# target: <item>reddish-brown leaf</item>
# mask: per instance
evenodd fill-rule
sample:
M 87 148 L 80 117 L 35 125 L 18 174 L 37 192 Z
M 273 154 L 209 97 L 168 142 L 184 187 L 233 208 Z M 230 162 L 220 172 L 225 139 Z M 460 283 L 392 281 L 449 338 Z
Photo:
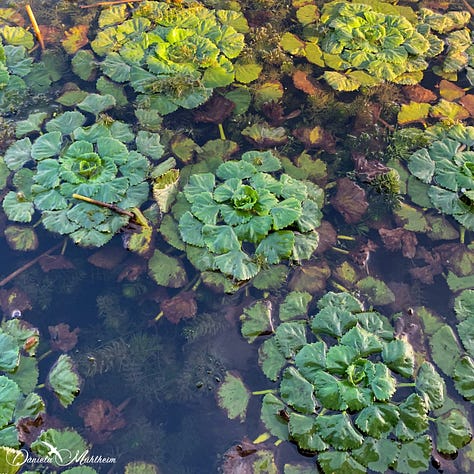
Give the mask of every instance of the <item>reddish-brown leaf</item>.
M 78 341 L 78 333 L 80 332 L 79 328 L 76 328 L 71 332 L 69 324 L 61 323 L 54 326 L 49 326 L 48 329 L 51 337 L 50 342 L 51 350 L 66 352 L 70 350 L 75 347 Z
M 182 292 L 175 296 L 161 302 L 161 310 L 163 311 L 163 315 L 171 322 L 175 324 L 179 323 L 181 319 L 186 319 L 193 318 L 197 312 L 197 304 L 194 297 L 194 292 Z
M 332 201 L 332 205 L 337 211 L 341 213 L 347 223 L 352 224 L 359 222 L 366 211 L 368 207 L 368 204 L 365 191 L 359 186 L 348 178 L 342 178 L 337 181 L 337 192 Z

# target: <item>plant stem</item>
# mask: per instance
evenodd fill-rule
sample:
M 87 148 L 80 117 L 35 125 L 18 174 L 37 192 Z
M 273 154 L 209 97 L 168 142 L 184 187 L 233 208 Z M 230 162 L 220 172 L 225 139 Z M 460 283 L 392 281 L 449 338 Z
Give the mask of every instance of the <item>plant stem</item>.
M 472 15 L 474 16 L 474 8 L 469 4 L 467 0 L 462 0 L 462 1 L 466 8 L 471 14 Z
M 226 140 L 225 132 L 224 131 L 223 127 L 221 123 L 219 123 L 218 126 L 219 131 L 220 135 L 220 137 L 222 140 Z
M 36 389 L 40 389 L 45 387 L 45 384 L 43 383 L 38 385 L 37 384 Z
M 43 37 L 40 30 L 34 14 L 29 4 L 28 3 L 25 7 L 27 13 L 32 25 L 35 34 L 40 44 L 42 50 L 45 50 L 45 45 Z
M 415 382 L 411 383 L 399 383 L 398 382 L 397 387 L 414 387 L 416 386 Z
M 0 281 L 0 287 L 2 287 L 13 279 L 24 271 L 26 270 L 35 264 L 43 257 L 50 254 L 51 253 L 62 246 L 62 243 L 56 245 L 40 255 L 24 265 Z
M 332 285 L 337 289 L 340 291 L 350 293 L 350 291 L 342 285 L 334 281 L 331 281 Z
M 164 312 L 162 311 L 160 311 L 157 316 L 153 319 L 153 322 L 155 322 L 159 321 L 164 314 Z
M 460 241 L 463 245 L 465 242 L 465 232 L 466 230 L 464 226 L 460 225 Z
M 356 240 L 355 237 L 339 234 L 337 235 L 337 239 L 342 240 L 354 241 Z
M 48 356 L 54 352 L 51 349 L 47 351 L 37 358 L 37 362 L 39 362 L 46 358 Z
M 84 9 L 93 8 L 103 6 L 115 5 L 119 4 L 130 3 L 135 3 L 143 1 L 141 0 L 115 0 L 111 1 L 105 1 L 87 5 L 80 5 L 79 8 Z
M 260 435 L 254 440 L 253 441 L 254 444 L 258 444 L 264 442 L 270 438 L 271 436 L 271 434 L 267 432 L 265 432 Z
M 135 219 L 135 214 L 132 212 L 123 209 L 115 205 L 96 200 L 91 198 L 74 193 L 72 196 L 74 198 L 101 207 L 109 209 L 119 214 L 128 216 L 132 219 Z
M 349 251 L 343 249 L 337 248 L 339 247 L 332 246 L 331 249 L 337 252 L 344 254 L 346 254 L 346 255 L 350 253 Z
M 253 390 L 252 395 L 264 395 L 270 393 L 276 393 L 278 392 L 274 389 L 265 389 L 267 390 L 254 391 Z

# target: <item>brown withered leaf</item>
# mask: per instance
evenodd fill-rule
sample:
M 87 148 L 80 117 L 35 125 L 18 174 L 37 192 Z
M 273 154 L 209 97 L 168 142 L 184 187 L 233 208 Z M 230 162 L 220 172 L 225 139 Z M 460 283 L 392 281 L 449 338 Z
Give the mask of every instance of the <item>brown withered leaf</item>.
M 193 318 L 197 312 L 197 304 L 194 297 L 194 292 L 189 291 L 187 292 L 183 292 L 171 298 L 161 301 L 161 310 L 166 318 L 171 322 L 175 324 L 179 323 L 181 319 L 186 319 Z
M 329 153 L 335 153 L 336 151 L 335 145 L 336 143 L 334 138 L 331 133 L 319 126 L 313 127 L 299 127 L 293 131 L 293 135 L 304 144 L 307 150 L 315 148 L 320 148 Z
M 32 308 L 28 295 L 23 291 L 18 288 L 14 287 L 9 289 L 0 289 L 0 306 L 2 309 L 4 314 L 11 315 L 13 310 L 18 310 L 21 312 Z
M 45 255 L 40 258 L 39 263 L 42 271 L 46 273 L 50 271 L 55 270 L 74 269 L 75 265 L 68 259 L 62 255 Z
M 133 282 L 137 280 L 141 275 L 147 271 L 146 261 L 144 259 L 137 256 L 132 256 L 124 262 L 123 269 L 119 274 L 117 278 L 118 282 L 126 281 Z
M 235 107 L 235 103 L 221 95 L 214 93 L 210 99 L 193 113 L 195 121 L 200 122 L 218 124 L 222 124 L 225 119 L 230 116 Z
M 221 470 L 222 474 L 255 474 L 254 464 L 256 460 L 256 454 L 260 452 L 265 452 L 269 450 L 265 445 L 259 444 L 253 444 L 248 438 L 244 438 L 241 442 L 233 446 L 224 453 L 223 458 L 223 462 L 221 466 Z
M 333 206 L 343 217 L 347 224 L 354 224 L 360 221 L 368 208 L 368 204 L 365 191 L 359 186 L 348 178 L 342 178 L 337 180 L 337 192 L 332 201 Z
M 315 95 L 320 89 L 314 85 L 306 72 L 298 70 L 292 76 L 294 86 L 298 89 L 310 95 Z
M 317 230 L 319 237 L 318 247 L 315 252 L 317 254 L 322 254 L 335 245 L 337 241 L 337 233 L 331 223 L 323 219 L 320 226 Z
M 48 327 L 49 332 L 50 336 L 50 346 L 52 350 L 57 351 L 67 352 L 76 346 L 78 339 L 79 328 L 75 328 L 72 332 L 69 325 L 70 324 L 60 323 L 57 325 Z
M 280 102 L 270 101 L 262 104 L 261 109 L 262 112 L 266 117 L 270 125 L 277 127 L 281 125 L 287 120 L 297 117 L 301 114 L 301 110 L 296 110 L 285 115 L 284 108 Z
M 370 182 L 377 177 L 386 173 L 390 171 L 390 168 L 385 165 L 381 162 L 376 160 L 367 160 L 364 154 L 357 152 L 352 152 L 352 158 L 354 162 L 355 170 L 358 178 L 366 182 Z
M 466 94 L 465 96 L 461 98 L 458 102 L 470 113 L 471 117 L 474 116 L 474 95 L 472 94 Z
M 106 246 L 94 252 L 88 259 L 88 262 L 96 267 L 108 270 L 112 270 L 123 261 L 128 254 L 126 250 L 122 247 L 110 246 Z
M 403 257 L 414 258 L 416 253 L 416 247 L 418 243 L 417 238 L 415 233 L 407 230 L 402 227 L 391 229 L 383 228 L 379 229 L 379 233 L 386 248 L 391 251 L 402 250 Z
M 113 432 L 126 426 L 126 422 L 122 413 L 124 406 L 115 407 L 109 400 L 99 399 L 93 399 L 88 404 L 81 407 L 78 412 L 79 416 L 83 419 L 85 427 L 88 433 L 88 438 L 94 443 L 104 443 L 110 438 Z
M 433 284 L 435 276 L 443 272 L 443 267 L 441 257 L 439 253 L 430 251 L 423 247 L 419 246 L 418 245 L 415 257 L 417 259 L 422 259 L 428 265 L 421 267 L 412 268 L 408 271 L 414 278 L 419 280 L 423 283 L 428 284 Z
M 20 442 L 24 443 L 29 446 L 34 442 L 44 428 L 44 414 L 41 413 L 34 418 L 28 418 L 30 417 L 21 418 L 16 421 L 16 426 L 18 433 L 18 438 Z
M 63 38 L 63 34 L 64 34 L 63 30 L 53 26 L 49 25 L 38 25 L 45 44 L 48 45 L 58 45 Z
M 417 84 L 415 85 L 408 85 L 403 87 L 403 91 L 408 100 L 410 101 L 422 103 L 432 103 L 436 102 L 438 98 L 436 94 L 430 90 L 423 87 Z

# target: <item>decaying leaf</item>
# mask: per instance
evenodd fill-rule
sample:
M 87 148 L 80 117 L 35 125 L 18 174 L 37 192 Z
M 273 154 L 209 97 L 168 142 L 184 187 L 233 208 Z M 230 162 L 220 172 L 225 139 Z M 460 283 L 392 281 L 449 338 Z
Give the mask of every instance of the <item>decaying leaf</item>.
M 312 83 L 312 81 L 308 78 L 308 74 L 305 72 L 300 70 L 296 70 L 292 77 L 294 85 L 296 88 L 310 95 L 315 95 L 320 89 Z
M 78 334 L 80 331 L 78 327 L 71 331 L 69 324 L 60 323 L 57 325 L 48 327 L 51 339 L 50 340 L 50 346 L 52 350 L 66 352 L 70 351 L 71 349 L 75 347 L 78 341 Z
M 187 292 L 182 292 L 172 298 L 166 299 L 161 302 L 161 309 L 165 317 L 172 323 L 177 324 L 183 319 L 193 318 L 197 312 L 197 304 L 194 297 L 194 292 L 189 291 Z
M 127 255 L 126 251 L 121 247 L 117 247 L 110 245 L 102 248 L 93 253 L 89 258 L 88 256 L 88 262 L 97 267 L 102 269 L 111 270 L 121 263 Z
M 70 28 L 64 32 L 65 38 L 62 42 L 64 48 L 68 54 L 73 54 L 77 52 L 80 48 L 86 45 L 89 41 L 87 35 L 89 28 L 87 25 L 78 25 Z
M 97 399 L 93 399 L 79 410 L 79 415 L 83 418 L 85 427 L 88 432 L 90 440 L 96 443 L 104 443 L 110 438 L 113 432 L 126 426 L 126 422 L 122 412 L 124 408 L 124 404 L 116 408 L 109 400 Z
M 386 248 L 392 251 L 401 250 L 404 257 L 410 258 L 414 258 L 416 252 L 417 240 L 416 234 L 401 227 L 392 229 L 383 228 L 379 229 L 379 233 Z
M 427 89 L 418 84 L 413 85 L 408 85 L 403 88 L 403 92 L 408 99 L 413 102 L 426 103 L 431 103 L 435 102 L 438 98 L 434 92 L 429 89 Z
M 342 178 L 337 181 L 337 192 L 332 201 L 332 205 L 337 211 L 341 213 L 345 220 L 349 224 L 354 224 L 360 221 L 362 217 L 365 213 L 368 207 L 368 204 L 365 191 L 359 186 L 348 178 Z
M 7 289 L 0 289 L 0 305 L 5 315 L 11 315 L 14 310 L 18 310 L 21 312 L 32 308 L 28 295 L 23 291 L 18 288 L 15 287 Z

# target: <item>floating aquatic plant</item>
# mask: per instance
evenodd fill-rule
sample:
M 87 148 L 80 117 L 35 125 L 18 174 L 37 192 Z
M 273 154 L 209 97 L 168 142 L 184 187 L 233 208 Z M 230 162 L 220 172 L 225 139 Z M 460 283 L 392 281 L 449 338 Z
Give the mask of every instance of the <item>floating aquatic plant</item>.
M 44 400 L 36 391 L 43 386 L 38 385 L 39 372 L 38 359 L 34 356 L 39 343 L 39 334 L 38 330 L 22 320 L 16 319 L 10 319 L 2 322 L 0 329 L 0 373 L 1 396 L 0 401 L 0 428 L 2 445 L 15 448 L 19 447 L 21 442 L 32 442 L 28 424 L 33 433 L 39 434 L 39 429 L 43 423 L 43 417 L 46 411 Z M 63 407 L 69 406 L 79 393 L 81 380 L 77 373 L 71 358 L 63 353 L 47 374 L 47 386 L 55 395 Z
M 3 200 L 3 207 L 9 219 L 18 222 L 30 222 L 35 211 L 39 211 L 45 228 L 53 232 L 70 236 L 75 243 L 85 246 L 101 246 L 111 239 L 115 233 L 129 222 L 135 215 L 129 210 L 139 206 L 148 199 L 149 185 L 146 181 L 151 166 L 149 158 L 155 159 L 160 157 L 163 151 L 158 134 L 140 131 L 135 135 L 125 123 L 119 121 L 97 122 L 90 126 L 84 126 L 87 117 L 77 110 L 62 113 L 44 124 L 31 124 L 32 118 L 20 124 L 17 133 L 22 129 L 22 135 L 33 134 L 40 128 L 44 133 L 31 139 L 27 136 L 18 140 L 8 148 L 5 154 L 5 164 L 14 172 L 13 184 L 16 189 L 7 193 Z M 100 96 L 93 94 L 84 99 L 78 106 L 82 110 L 97 114 L 111 106 L 115 102 L 112 96 Z M 109 207 L 95 205 L 91 200 L 99 201 Z
M 243 154 L 241 160 L 231 160 L 221 164 L 214 172 L 192 174 L 176 199 L 183 205 L 179 207 L 179 232 L 182 239 L 187 245 L 186 250 L 189 259 L 201 271 L 209 270 L 218 271 L 237 280 L 244 281 L 254 277 L 261 269 L 285 260 L 299 261 L 310 258 L 318 243 L 318 236 L 315 230 L 320 224 L 323 191 L 311 182 L 297 180 L 282 172 L 280 160 L 269 151 L 263 152 L 251 151 Z
M 423 77 L 423 71 L 428 69 L 430 59 L 438 56 L 445 50 L 445 44 L 449 45 L 448 54 L 437 71 L 441 73 L 457 72 L 467 66 L 469 56 L 465 51 L 470 46 L 469 31 L 465 27 L 471 16 L 466 12 L 450 12 L 439 14 L 427 9 L 422 9 L 418 16 L 410 7 L 398 6 L 376 1 L 366 3 L 333 1 L 324 4 L 320 15 L 303 15 L 297 18 L 305 27 L 302 40 L 289 31 L 282 36 L 281 44 L 285 50 L 296 56 L 304 56 L 310 62 L 326 69 L 324 75 L 326 82 L 335 90 L 352 91 L 362 86 L 372 86 L 385 81 L 401 84 L 417 84 Z M 304 10 L 306 5 L 297 11 Z
M 443 453 L 453 453 L 468 443 L 472 436 L 472 429 L 462 410 L 445 403 L 446 391 L 444 382 L 432 364 L 426 360 L 416 364 L 415 352 L 410 343 L 402 338 L 397 338 L 387 318 L 373 310 L 365 311 L 361 302 L 348 293 L 327 293 L 317 302 L 317 313 L 308 318 L 307 313 L 311 296 L 303 292 L 294 292 L 287 295 L 279 307 L 278 320 L 275 307 L 270 301 L 260 300 L 246 308 L 242 316 L 242 334 L 251 342 L 266 334 L 271 334 L 259 348 L 259 362 L 268 379 L 279 382 L 277 391 L 270 390 L 264 395 L 261 418 L 269 432 L 280 439 L 295 442 L 303 452 L 316 454 L 318 463 L 324 473 L 364 473 L 368 470 L 385 473 L 390 468 L 397 472 L 414 474 L 428 469 L 433 441 L 428 431 L 432 419 L 437 429 L 436 449 Z M 234 418 L 245 418 L 246 404 L 242 405 L 241 400 L 249 398 L 249 391 L 236 373 L 227 373 L 225 384 L 220 390 L 220 404 Z
M 434 141 L 428 146 L 413 153 L 409 159 L 408 168 L 413 175 L 424 183 L 429 184 L 428 195 L 432 205 L 444 213 L 452 216 L 467 229 L 474 230 L 474 127 L 459 124 L 452 127 L 439 139 Z
M 210 10 L 199 3 L 178 5 L 155 1 L 145 1 L 129 11 L 121 6 L 114 6 L 102 12 L 99 18 L 99 31 L 91 44 L 92 50 L 103 59 L 100 65 L 102 72 L 115 82 L 129 84 L 139 95 L 138 100 L 141 109 L 152 109 L 166 115 L 181 107 L 192 109 L 205 102 L 211 95 L 214 88 L 230 85 L 235 79 L 235 71 L 231 60 L 238 56 L 244 45 L 244 33 L 248 27 L 244 16 L 238 12 L 223 10 Z M 76 69 L 82 77 L 90 76 L 90 61 L 85 52 L 81 50 L 75 62 Z

